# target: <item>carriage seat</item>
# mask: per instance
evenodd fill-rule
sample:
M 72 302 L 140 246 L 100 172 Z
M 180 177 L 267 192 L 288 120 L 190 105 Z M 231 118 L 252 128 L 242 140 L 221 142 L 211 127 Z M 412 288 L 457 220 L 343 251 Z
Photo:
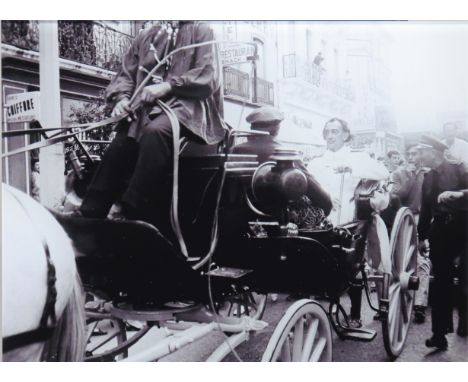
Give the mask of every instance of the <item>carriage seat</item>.
M 226 158 L 224 153 L 220 153 L 219 144 L 208 145 L 199 143 L 192 140 L 185 139 L 181 144 L 180 163 L 181 172 L 184 171 L 194 171 L 198 170 L 207 171 L 217 171 L 222 165 Z M 227 158 L 227 163 L 226 167 L 228 173 L 253 173 L 258 166 L 257 158 L 256 155 L 247 155 L 229 154 Z

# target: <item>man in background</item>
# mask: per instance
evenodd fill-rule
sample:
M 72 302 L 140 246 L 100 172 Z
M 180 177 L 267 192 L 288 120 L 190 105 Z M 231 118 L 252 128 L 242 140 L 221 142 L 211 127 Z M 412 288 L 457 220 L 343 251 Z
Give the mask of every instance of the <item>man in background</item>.
M 387 166 L 389 171 L 392 172 L 398 169 L 402 162 L 401 154 L 396 150 L 390 150 L 387 154 L 388 162 L 388 166 Z
M 30 181 L 30 193 L 32 197 L 36 200 L 40 202 L 40 164 L 38 160 L 36 160 L 32 162 L 32 169 Z
M 453 331 L 453 324 L 452 317 L 454 304 L 453 297 L 454 261 L 456 257 L 460 257 L 460 287 L 462 295 L 458 302 L 459 312 L 458 335 L 466 337 L 467 321 L 467 247 L 468 211 L 467 207 L 468 193 L 468 174 L 462 164 L 451 163 L 445 159 L 444 153 L 448 148 L 446 144 L 439 140 L 424 135 L 421 139 L 422 148 L 422 164 L 431 168 L 424 178 L 423 184 L 420 217 L 418 225 L 418 232 L 421 252 L 425 252 L 430 246 L 430 258 L 433 266 L 434 280 L 432 312 L 432 337 L 426 341 L 426 346 L 444 350 L 448 348 L 446 334 Z
M 265 106 L 253 111 L 246 117 L 246 121 L 251 124 L 251 129 L 254 130 L 268 133 L 268 135 L 250 136 L 247 142 L 237 145 L 233 149 L 233 154 L 253 154 L 257 155 L 258 161 L 261 164 L 269 160 L 269 157 L 274 153 L 276 149 L 284 147 L 276 140 L 280 129 L 281 122 L 284 118 L 283 113 L 276 108 Z M 329 195 L 308 171 L 302 163 L 297 163 L 298 167 L 302 170 L 307 179 L 308 187 L 306 195 L 312 204 L 314 206 L 323 210 L 324 216 L 328 215 L 332 208 L 332 203 Z
M 325 125 L 323 129 L 323 136 L 327 145 L 325 153 L 320 157 L 313 158 L 308 166 L 309 172 L 330 192 L 333 202 L 333 209 L 328 219 L 336 226 L 345 224 L 355 220 L 355 207 L 354 196 L 357 185 L 363 179 L 367 179 L 380 181 L 388 179 L 389 173 L 383 164 L 371 158 L 369 154 L 364 152 L 352 151 L 347 144 L 351 139 L 351 132 L 346 121 L 338 118 L 331 118 Z M 362 328 L 361 315 L 362 286 L 358 284 L 351 286 L 348 292 L 351 300 L 351 307 L 349 324 L 350 328 Z
M 447 159 L 452 160 L 463 163 L 463 164 L 468 172 L 468 142 L 465 141 L 457 137 L 458 129 L 457 125 L 453 123 L 446 123 L 443 127 L 444 140 L 442 141 L 448 146 L 447 155 Z
M 415 218 L 416 224 L 418 224 L 421 204 L 422 188 L 425 175 L 429 169 L 422 167 L 420 147 L 416 144 L 409 146 L 407 152 L 407 165 L 396 170 L 391 174 L 392 187 L 391 194 L 399 199 L 400 205 L 410 208 Z M 415 304 L 415 323 L 423 323 L 425 320 L 425 312 L 428 304 L 429 282 L 431 264 L 427 252 L 423 253 L 418 253 L 418 274 L 420 281 L 420 286 L 416 293 Z
M 308 170 L 331 195 L 333 200 L 333 209 L 329 217 L 330 221 L 336 226 L 348 223 L 354 220 L 355 211 L 354 194 L 356 187 L 361 179 L 384 180 L 388 179 L 389 173 L 383 164 L 373 159 L 365 152 L 351 150 L 347 144 L 351 139 L 351 133 L 346 121 L 337 118 L 333 118 L 325 124 L 323 131 L 323 136 L 326 142 L 327 146 L 325 153 L 321 156 L 311 160 L 308 166 Z

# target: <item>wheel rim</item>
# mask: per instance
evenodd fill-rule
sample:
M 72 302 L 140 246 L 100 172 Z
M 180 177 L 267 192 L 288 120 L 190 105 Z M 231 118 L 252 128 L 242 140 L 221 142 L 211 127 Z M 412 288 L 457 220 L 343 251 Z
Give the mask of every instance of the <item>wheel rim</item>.
M 263 357 L 263 361 L 274 362 L 324 362 L 332 360 L 332 347 L 330 323 L 326 314 L 322 307 L 318 304 L 309 300 L 300 300 L 290 307 L 277 326 L 270 340 Z
M 116 343 L 118 347 L 127 340 L 125 324 L 122 320 L 112 318 L 108 313 L 91 310 L 88 315 L 87 322 L 87 342 L 85 360 L 90 357 L 99 358 L 100 353 L 104 353 Z M 128 349 L 124 349 L 113 358 L 116 360 L 122 359 L 128 357 Z M 88 291 L 87 294 L 99 303 L 100 297 L 93 293 Z M 103 327 L 103 332 L 96 335 L 96 331 L 100 331 Z
M 409 210 L 405 208 L 400 210 L 395 219 L 395 223 L 393 227 L 390 242 L 392 265 L 392 270 L 388 292 L 388 316 L 383 322 L 384 339 L 385 347 L 391 357 L 397 357 L 401 352 L 406 341 L 414 303 L 415 291 L 408 288 L 410 277 L 417 274 L 417 242 L 416 225 L 413 216 Z

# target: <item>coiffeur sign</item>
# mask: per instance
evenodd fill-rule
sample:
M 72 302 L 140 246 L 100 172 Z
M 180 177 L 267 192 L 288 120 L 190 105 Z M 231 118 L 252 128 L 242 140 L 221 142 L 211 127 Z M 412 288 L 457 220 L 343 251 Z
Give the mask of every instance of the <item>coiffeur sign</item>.
M 40 118 L 40 91 L 36 91 L 32 92 L 20 93 L 9 95 L 5 99 L 6 116 L 6 120 L 8 123 L 23 122 L 29 122 L 41 119 Z

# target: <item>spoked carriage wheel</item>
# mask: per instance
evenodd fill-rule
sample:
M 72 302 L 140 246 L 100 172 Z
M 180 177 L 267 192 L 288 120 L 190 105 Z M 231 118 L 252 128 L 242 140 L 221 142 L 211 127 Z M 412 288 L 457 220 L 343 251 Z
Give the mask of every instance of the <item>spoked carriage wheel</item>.
M 408 208 L 401 208 L 398 212 L 395 218 L 391 234 L 390 241 L 392 272 L 389 276 L 389 282 L 384 284 L 383 298 L 388 299 L 388 314 L 384 315 L 382 321 L 383 336 L 385 348 L 389 356 L 393 359 L 399 356 L 403 349 L 407 337 L 412 315 L 415 295 L 415 289 L 417 289 L 417 257 L 418 249 L 416 224 L 413 216 Z
M 298 301 L 291 306 L 276 327 L 273 334 L 263 355 L 262 362 L 327 362 L 332 361 L 332 341 L 330 324 L 325 311 L 319 304 L 310 300 L 303 299 Z
M 125 348 L 119 351 L 110 351 L 110 349 L 118 349 L 120 345 L 127 341 L 126 326 L 123 320 L 114 318 L 104 310 L 104 300 L 102 300 L 92 292 L 87 292 L 87 299 L 91 299 L 86 303 L 87 343 L 85 357 L 84 361 L 109 361 L 122 359 L 128 357 L 128 350 Z
M 231 296 L 226 299 L 224 307 L 219 310 L 219 314 L 229 317 L 239 317 L 248 316 L 254 319 L 260 320 L 262 318 L 265 311 L 267 300 L 267 294 L 258 294 L 247 289 L 241 293 Z

